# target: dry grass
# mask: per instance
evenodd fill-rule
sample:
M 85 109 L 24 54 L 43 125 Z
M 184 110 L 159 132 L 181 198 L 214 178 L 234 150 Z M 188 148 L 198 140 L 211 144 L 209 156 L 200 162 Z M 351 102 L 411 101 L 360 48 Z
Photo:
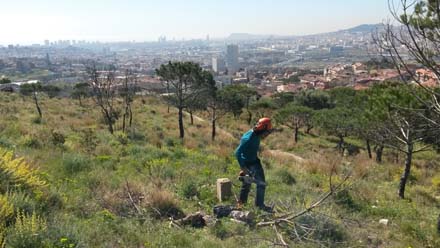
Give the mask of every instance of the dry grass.
M 178 207 L 178 203 L 174 195 L 168 191 L 164 189 L 154 188 L 148 195 L 146 199 L 147 206 L 151 213 L 155 218 L 164 218 L 171 217 L 176 219 L 184 217 L 182 210 Z

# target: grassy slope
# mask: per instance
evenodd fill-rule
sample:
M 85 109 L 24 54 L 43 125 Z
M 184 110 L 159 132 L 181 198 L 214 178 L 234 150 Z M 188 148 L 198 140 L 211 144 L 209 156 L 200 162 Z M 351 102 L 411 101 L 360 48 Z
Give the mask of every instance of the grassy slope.
M 134 105 L 134 127 L 127 136 L 121 133 L 111 136 L 99 120 L 99 111 L 78 106 L 77 102 L 67 99 L 44 99 L 42 106 L 44 118 L 42 123 L 36 123 L 34 107 L 29 99 L 25 101 L 15 95 L 0 94 L 0 146 L 14 150 L 18 156 L 22 156 L 39 170 L 50 185 L 49 193 L 59 198 L 62 205 L 48 210 L 38 210 L 48 221 L 48 225 L 59 226 L 82 247 L 267 247 L 275 237 L 272 228 L 256 229 L 243 226 L 226 219 L 216 226 L 203 229 L 186 228 L 182 229 L 170 228 L 168 220 L 158 220 L 151 206 L 158 202 L 171 202 L 187 213 L 202 211 L 209 213 L 215 204 L 215 179 L 228 176 L 238 185 L 236 178 L 238 166 L 232 155 L 242 132 L 249 128 L 245 121 L 228 118 L 221 120 L 220 124 L 237 139 L 220 134 L 216 142 L 210 142 L 210 128 L 207 123 L 197 121 L 193 127 L 185 119 L 186 135 L 184 144 L 178 139 L 177 114 L 173 111 L 167 114 L 166 107 L 154 98 L 138 99 Z M 340 175 L 352 171 L 351 187 L 347 192 L 319 208 L 320 217 L 312 220 L 302 219 L 303 224 L 310 221 L 318 226 L 321 232 L 316 232 L 315 238 L 324 241 L 339 236 L 343 243 L 334 242 L 332 246 L 407 247 L 435 247 L 440 242 L 434 230 L 439 208 L 440 180 L 438 173 L 438 155 L 432 152 L 417 155 L 406 200 L 398 200 L 396 192 L 402 166 L 391 162 L 379 165 L 368 159 L 364 153 L 351 157 L 342 158 L 335 154 L 333 148 L 335 144 L 330 137 L 324 138 L 313 135 L 302 136 L 299 144 L 293 144 L 291 131 L 287 130 L 277 133 L 265 140 L 264 150 L 273 149 L 291 151 L 307 159 L 307 163 L 299 164 L 287 158 L 270 156 L 264 151 L 262 156 L 268 182 L 267 199 L 283 209 L 300 210 L 309 204 L 328 188 L 328 173 L 335 167 Z M 390 218 L 391 224 L 387 227 L 381 227 L 377 221 L 383 218 Z M 65 139 L 64 145 L 54 141 L 54 133 L 62 135 Z M 128 191 L 141 210 L 140 214 L 129 199 Z M 313 247 L 319 245 L 303 241 L 300 246 Z M 283 236 L 287 239 L 294 234 L 285 232 Z M 234 192 L 238 193 L 239 188 L 234 185 Z M 251 203 L 247 208 L 252 209 Z

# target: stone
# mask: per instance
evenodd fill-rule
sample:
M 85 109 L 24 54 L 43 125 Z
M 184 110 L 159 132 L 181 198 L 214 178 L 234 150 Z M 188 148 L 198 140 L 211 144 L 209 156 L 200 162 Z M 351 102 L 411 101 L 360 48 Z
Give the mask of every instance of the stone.
M 228 199 L 232 196 L 232 183 L 230 179 L 226 178 L 219 178 L 221 179 L 217 179 L 217 197 L 220 202 L 222 202 Z
M 251 223 L 254 221 L 255 217 L 253 213 L 249 211 L 239 211 L 235 210 L 231 212 L 230 215 L 233 219 L 247 223 Z
M 386 226 L 388 226 L 389 222 L 389 220 L 387 219 L 381 219 L 380 221 L 379 219 L 379 224 Z
M 189 225 L 195 228 L 201 228 L 207 225 L 204 216 L 206 215 L 202 214 L 204 213 L 198 212 L 197 213 L 189 215 L 182 219 L 175 221 L 180 225 Z

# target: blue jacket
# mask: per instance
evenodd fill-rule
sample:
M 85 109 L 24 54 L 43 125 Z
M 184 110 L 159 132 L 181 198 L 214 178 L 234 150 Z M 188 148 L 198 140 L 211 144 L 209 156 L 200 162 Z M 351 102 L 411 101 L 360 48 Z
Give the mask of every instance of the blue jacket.
M 259 149 L 260 143 L 260 137 L 254 133 L 255 132 L 251 129 L 242 136 L 240 143 L 235 152 L 235 154 L 241 168 L 245 168 L 254 164 L 257 163 L 258 159 L 257 154 Z

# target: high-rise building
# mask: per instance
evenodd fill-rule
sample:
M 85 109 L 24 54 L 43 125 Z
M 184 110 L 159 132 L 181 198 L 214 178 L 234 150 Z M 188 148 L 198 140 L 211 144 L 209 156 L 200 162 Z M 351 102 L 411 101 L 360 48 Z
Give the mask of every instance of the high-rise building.
M 49 40 L 45 40 L 44 42 L 45 46 L 50 46 L 50 41 Z
M 212 68 L 215 73 L 220 73 L 225 71 L 226 67 L 225 62 L 222 58 L 214 57 L 212 59 Z
M 228 45 L 227 47 L 226 60 L 226 64 L 228 71 L 228 72 L 230 75 L 235 73 L 238 72 L 240 66 L 239 65 L 238 56 L 239 58 L 239 49 L 238 45 Z

